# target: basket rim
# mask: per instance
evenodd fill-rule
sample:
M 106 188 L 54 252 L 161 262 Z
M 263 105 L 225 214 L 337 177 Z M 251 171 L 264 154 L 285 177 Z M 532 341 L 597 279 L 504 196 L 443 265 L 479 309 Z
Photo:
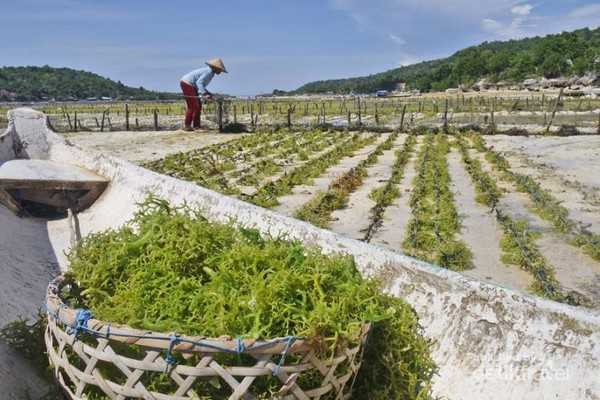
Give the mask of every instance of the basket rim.
M 223 353 L 261 355 L 271 355 L 280 354 L 284 352 L 290 354 L 305 353 L 315 350 L 316 346 L 311 340 L 304 337 L 291 336 L 262 340 L 243 338 L 234 338 L 224 335 L 216 338 L 204 336 L 191 336 L 172 332 L 166 333 L 132 328 L 127 325 L 112 323 L 93 318 L 89 310 L 75 309 L 65 304 L 60 296 L 60 290 L 65 283 L 66 279 L 65 273 L 62 273 L 48 284 L 46 296 L 46 312 L 49 318 L 53 318 L 57 323 L 70 329 L 74 334 L 85 333 L 111 341 L 153 349 L 190 353 Z M 371 329 L 371 323 L 363 322 L 357 345 L 365 345 L 366 338 Z

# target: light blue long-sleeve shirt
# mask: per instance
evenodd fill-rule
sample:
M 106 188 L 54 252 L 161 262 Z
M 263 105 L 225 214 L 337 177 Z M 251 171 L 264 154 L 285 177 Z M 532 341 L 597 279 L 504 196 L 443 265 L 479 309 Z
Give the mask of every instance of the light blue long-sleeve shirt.
M 206 88 L 213 78 L 215 74 L 211 68 L 207 66 L 190 72 L 184 75 L 181 80 L 188 83 L 193 86 L 197 88 L 199 94 L 201 95 L 207 92 Z

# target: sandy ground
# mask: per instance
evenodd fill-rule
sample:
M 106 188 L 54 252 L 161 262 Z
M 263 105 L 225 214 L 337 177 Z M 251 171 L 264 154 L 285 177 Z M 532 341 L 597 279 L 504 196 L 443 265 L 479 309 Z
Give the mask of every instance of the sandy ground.
M 371 243 L 380 245 L 394 250 L 401 251 L 403 241 L 411 213 L 411 208 L 409 204 L 412 188 L 412 183 L 416 175 L 416 159 L 424 138 L 422 136 L 417 138 L 417 144 L 411 155 L 411 157 L 405 168 L 404 176 L 399 186 L 400 196 L 385 211 L 382 225 L 372 238 Z
M 473 153 L 473 156 L 480 160 L 485 171 L 489 173 L 496 178 L 498 184 L 505 192 L 499 203 L 499 208 L 515 220 L 523 219 L 528 222 L 532 230 L 541 234 L 540 238 L 535 241 L 537 245 L 549 264 L 554 268 L 556 277 L 566 291 L 575 291 L 584 295 L 591 302 L 593 307 L 600 307 L 600 262 L 595 261 L 578 248 L 569 244 L 567 238 L 555 232 L 551 224 L 540 218 L 531 211 L 532 205 L 531 201 L 526 194 L 517 192 L 512 184 L 502 180 L 500 176 L 485 159 L 481 153 Z
M 598 173 L 600 169 L 600 135 L 594 135 L 563 137 L 553 137 L 533 136 L 529 137 L 499 135 L 495 136 L 486 136 L 486 142 L 494 147 L 496 151 L 511 152 L 553 169 L 555 174 L 566 181 L 576 182 L 588 189 L 593 191 L 600 195 L 600 177 Z
M 600 198 L 596 192 L 594 196 L 594 190 L 583 186 L 574 181 L 567 180 L 559 175 L 556 168 L 549 167 L 545 164 L 538 163 L 533 161 L 524 155 L 516 152 L 512 151 L 504 154 L 511 166 L 511 170 L 517 173 L 530 176 L 546 190 L 550 192 L 569 212 L 569 218 L 582 224 L 594 232 L 600 234 Z
M 45 221 L 33 219 L 19 219 L 4 207 L 0 205 L 0 276 L 0 328 L 20 317 L 30 319 L 35 318 L 39 309 L 43 309 L 45 294 L 48 283 L 58 272 L 59 268 L 49 240 L 47 227 Z M 46 385 L 37 375 L 26 360 L 2 343 L 0 343 L 0 359 L 7 362 L 0 362 L 0 399 L 15 399 L 37 398 L 42 395 Z
M 363 180 L 363 184 L 353 193 L 350 195 L 347 207 L 343 209 L 332 212 L 332 222 L 329 228 L 334 231 L 359 240 L 363 238 L 368 227 L 371 221 L 370 211 L 375 206 L 375 202 L 368 197 L 372 190 L 381 186 L 391 177 L 393 164 L 396 158 L 395 153 L 404 143 L 406 139 L 407 135 L 400 135 L 394 143 L 392 149 L 386 151 L 379 157 L 378 162 L 367 170 L 367 177 Z
M 304 204 L 320 191 L 326 191 L 331 183 L 338 177 L 342 175 L 350 169 L 354 167 L 363 160 L 367 158 L 372 151 L 380 144 L 388 138 L 389 134 L 383 134 L 378 137 L 375 143 L 367 146 L 357 151 L 351 156 L 344 158 L 337 164 L 329 168 L 320 176 L 314 179 L 312 183 L 307 185 L 300 185 L 295 187 L 290 195 L 283 196 L 279 198 L 279 205 L 273 210 L 288 215 L 292 215 Z
M 480 280 L 490 282 L 514 289 L 525 291 L 533 281 L 532 276 L 526 271 L 508 266 L 501 262 L 501 255 L 500 242 L 502 235 L 502 230 L 495 217 L 487 207 L 476 202 L 476 190 L 465 168 L 458 150 L 454 147 L 448 157 L 448 165 L 452 180 L 451 188 L 453 192 L 457 209 L 461 217 L 462 227 L 459 237 L 468 245 L 473 254 L 474 269 L 468 270 L 463 273 Z
M 190 132 L 178 131 L 138 132 L 125 131 L 121 132 L 84 132 L 63 134 L 64 137 L 73 143 L 85 148 L 96 150 L 137 163 L 159 159 L 169 154 L 184 151 L 188 151 L 227 141 L 241 137 L 244 134 L 222 134 L 206 131 Z

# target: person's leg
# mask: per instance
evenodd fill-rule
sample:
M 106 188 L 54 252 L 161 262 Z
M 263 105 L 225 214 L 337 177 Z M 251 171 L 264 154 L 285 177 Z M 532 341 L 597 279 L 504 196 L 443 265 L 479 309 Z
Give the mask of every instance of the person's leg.
M 181 83 L 181 87 L 186 103 L 187 108 L 185 117 L 184 126 L 186 129 L 191 127 L 198 109 L 197 90 L 191 85 L 187 83 L 182 81 Z
M 196 128 L 200 128 L 201 126 L 201 121 L 202 107 L 202 103 L 199 98 L 198 101 L 198 107 L 197 112 L 194 117 L 193 123 L 193 127 Z

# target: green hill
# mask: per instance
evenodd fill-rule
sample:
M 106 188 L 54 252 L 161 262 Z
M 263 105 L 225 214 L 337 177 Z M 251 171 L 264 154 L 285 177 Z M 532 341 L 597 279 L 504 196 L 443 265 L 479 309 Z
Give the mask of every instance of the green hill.
M 367 93 L 379 90 L 393 90 L 399 82 L 406 82 L 409 88 L 423 91 L 442 90 L 461 85 L 471 85 L 483 78 L 487 78 L 491 81 L 505 80 L 518 82 L 527 78 L 540 77 L 553 78 L 561 76 L 582 75 L 588 72 L 600 72 L 600 28 L 592 30 L 586 29 L 546 36 L 499 42 L 488 42 L 461 50 L 447 58 L 411 65 L 364 77 L 319 81 L 305 84 L 294 92 L 298 94 L 331 92 L 338 93 Z
M 25 67 L 0 67 L 0 101 L 37 101 L 54 99 L 59 100 L 75 100 L 91 98 L 109 97 L 115 99 L 153 100 L 174 98 L 174 94 L 149 91 L 142 87 L 138 88 L 129 87 L 120 82 L 116 82 L 93 73 L 65 68 L 55 68 L 47 66 L 39 67 L 29 66 Z

